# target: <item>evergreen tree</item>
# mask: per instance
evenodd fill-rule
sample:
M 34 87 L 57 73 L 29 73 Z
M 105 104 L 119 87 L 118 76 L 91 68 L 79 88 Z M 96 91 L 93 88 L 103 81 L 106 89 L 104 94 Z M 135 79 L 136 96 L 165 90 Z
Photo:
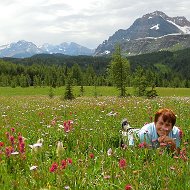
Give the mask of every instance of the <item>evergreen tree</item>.
M 53 98 L 54 94 L 53 87 L 51 86 L 49 90 L 49 94 L 48 94 L 50 98 Z
M 74 85 L 78 86 L 81 85 L 82 79 L 82 74 L 81 69 L 78 64 L 74 64 L 72 68 L 72 77 L 74 81 L 74 83 L 73 81 Z
M 148 86 L 148 84 L 146 76 L 144 71 L 142 67 L 139 66 L 139 68 L 138 66 L 134 73 L 133 80 L 133 86 L 135 90 L 135 94 L 138 96 L 145 96 L 146 94 L 146 89 Z
M 74 99 L 74 97 L 72 89 L 72 81 L 70 75 L 69 75 L 67 79 L 65 92 L 64 97 L 64 99 L 70 100 Z
M 120 96 L 122 97 L 126 95 L 126 86 L 129 80 L 129 75 L 130 65 L 127 59 L 123 57 L 122 58 L 121 51 L 121 47 L 119 46 L 117 46 L 113 55 L 112 58 L 110 66 L 108 70 L 110 78 L 113 83 L 116 87 L 116 88 L 120 90 Z
M 80 95 L 83 96 L 84 94 L 84 86 L 82 84 L 80 87 Z

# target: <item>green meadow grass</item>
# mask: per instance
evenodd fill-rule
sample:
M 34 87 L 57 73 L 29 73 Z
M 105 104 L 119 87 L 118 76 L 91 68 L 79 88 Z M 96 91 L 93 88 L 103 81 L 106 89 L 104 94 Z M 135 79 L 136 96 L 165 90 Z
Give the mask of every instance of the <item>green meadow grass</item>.
M 166 190 L 186 190 L 190 189 L 190 168 L 189 159 L 190 151 L 189 147 L 190 121 L 190 97 L 159 97 L 151 99 L 136 97 L 132 97 L 120 98 L 116 96 L 82 97 L 78 97 L 71 101 L 63 101 L 57 96 L 50 99 L 46 94 L 49 88 L 44 88 L 44 92 L 41 88 L 36 90 L 34 94 L 16 94 L 18 93 L 7 96 L 0 96 L 0 161 L 0 190 L 63 190 L 67 189 L 72 190 L 124 190 L 128 189 L 137 190 L 154 190 L 159 189 Z M 182 129 L 185 135 L 182 140 L 181 147 L 182 153 L 177 157 L 173 157 L 164 147 L 156 150 L 139 148 L 137 140 L 135 147 L 127 147 L 123 149 L 119 146 L 121 139 L 120 133 L 121 127 L 121 120 L 127 117 L 132 127 L 141 127 L 147 122 L 151 122 L 155 112 L 161 107 L 167 107 L 172 109 L 177 115 L 177 121 L 176 125 Z M 70 131 L 65 132 L 64 125 L 68 120 L 72 120 Z M 43 146 L 31 149 L 30 145 L 34 145 L 40 138 Z M 64 148 L 58 151 L 57 146 L 58 141 L 62 142 Z M 13 150 L 15 154 L 10 154 L 9 150 Z M 111 154 L 108 154 L 108 150 L 111 150 Z M 61 94 L 62 90 L 60 89 L 59 93 Z M 43 94 L 37 95 L 37 92 Z M 34 89 L 29 87 L 28 90 Z
M 22 95 L 20 96 L 37 95 L 48 95 L 49 93 L 50 88 L 48 87 L 32 87 L 24 88 L 18 87 L 14 88 L 8 87 L 0 87 L 0 96 L 17 96 Z M 95 88 L 96 87 L 90 86 L 85 86 L 84 88 L 84 92 L 83 96 L 96 96 L 94 95 L 101 96 L 119 96 L 119 92 L 115 87 L 111 87 L 99 86 Z M 159 96 L 172 96 L 189 97 L 190 95 L 190 88 L 156 88 L 157 91 Z M 61 96 L 64 94 L 65 88 L 63 87 L 58 87 L 60 88 L 55 88 L 54 87 L 53 92 L 55 96 Z M 80 96 L 80 87 L 76 86 L 77 87 L 73 87 L 73 92 L 75 96 L 76 97 Z M 132 94 L 134 93 L 134 89 L 132 88 L 127 88 L 127 93 Z

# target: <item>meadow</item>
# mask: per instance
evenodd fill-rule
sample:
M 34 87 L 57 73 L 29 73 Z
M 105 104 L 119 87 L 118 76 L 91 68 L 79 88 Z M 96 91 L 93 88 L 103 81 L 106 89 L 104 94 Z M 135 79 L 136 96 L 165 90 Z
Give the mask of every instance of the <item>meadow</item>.
M 153 190 L 157 189 L 168 190 L 173 190 L 190 189 L 189 143 L 190 123 L 190 97 L 176 96 L 161 96 L 151 99 L 136 97 L 132 97 L 120 98 L 116 96 L 101 96 L 95 97 L 91 96 L 78 97 L 71 101 L 64 101 L 57 95 L 52 98 L 48 97 L 47 93 L 42 95 L 32 94 L 11 94 L 2 95 L 2 91 L 0 91 L 0 159 L 0 190 L 61 190 L 68 189 L 73 190 L 82 189 L 86 190 L 90 189 L 105 190 L 126 190 L 130 189 L 139 190 Z M 171 108 L 177 115 L 177 124 L 183 131 L 183 137 L 181 145 L 181 153 L 177 156 L 172 156 L 164 147 L 156 150 L 144 148 L 140 148 L 138 143 L 133 147 L 127 147 L 124 149 L 120 147 L 121 136 L 120 134 L 122 118 L 128 118 L 130 125 L 137 128 L 141 127 L 146 123 L 151 121 L 156 110 L 164 107 Z
M 51 88 L 47 87 L 29 87 L 25 88 L 19 87 L 14 88 L 8 87 L 0 87 L 0 96 L 16 96 L 20 95 L 22 96 L 41 95 L 48 95 Z M 84 92 L 83 96 L 87 96 L 90 97 L 95 96 L 95 94 L 98 96 L 119 96 L 119 92 L 115 87 L 101 86 L 93 87 L 95 86 L 84 86 Z M 158 94 L 158 96 L 166 97 L 167 96 L 175 96 L 186 97 L 190 97 L 190 88 L 167 88 L 157 87 L 156 90 Z M 60 96 L 64 95 L 65 87 L 56 87 L 58 88 L 53 88 L 53 92 L 55 96 Z M 80 88 L 80 86 L 74 86 L 73 89 L 74 96 L 77 97 L 81 95 Z M 127 87 L 126 90 L 127 93 L 133 95 L 135 90 L 131 87 Z

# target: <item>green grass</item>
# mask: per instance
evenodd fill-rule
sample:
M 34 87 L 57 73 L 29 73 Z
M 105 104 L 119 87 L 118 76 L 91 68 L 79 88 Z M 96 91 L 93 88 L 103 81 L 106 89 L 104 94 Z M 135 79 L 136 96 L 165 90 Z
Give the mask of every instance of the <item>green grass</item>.
M 62 190 L 66 189 L 73 190 L 117 190 L 125 190 L 125 185 L 130 184 L 133 190 L 147 190 L 162 189 L 173 190 L 190 189 L 190 166 L 189 162 L 190 148 L 188 143 L 190 130 L 190 98 L 178 97 L 158 97 L 154 99 L 148 99 L 136 97 L 119 98 L 112 96 L 108 97 L 104 96 L 96 98 L 92 97 L 79 97 L 71 101 L 63 101 L 58 97 L 49 98 L 43 95 L 25 96 L 21 94 L 23 96 L 0 96 L 0 142 L 3 142 L 0 147 L 0 190 Z M 177 116 L 177 121 L 176 125 L 181 127 L 185 134 L 180 148 L 185 152 L 186 156 L 174 158 L 169 154 L 165 148 L 156 150 L 148 149 L 140 149 L 137 142 L 135 147 L 128 147 L 125 149 L 119 148 L 121 124 L 122 118 L 128 118 L 132 127 L 142 127 L 144 123 L 149 122 L 157 109 L 163 107 L 167 107 L 173 109 Z M 17 155 L 7 155 L 7 148 L 13 147 L 15 151 L 20 151 L 19 141 L 18 136 L 20 135 L 25 138 L 24 142 L 25 150 Z M 50 172 L 53 163 L 57 163 L 60 166 L 62 160 L 72 159 L 72 164 L 68 164 L 64 169 L 58 167 L 54 172 Z M 28 147 L 36 142 L 43 137 L 43 145 L 35 151 Z M 71 131 L 65 132 L 63 127 L 64 121 L 73 120 Z M 56 153 L 57 145 L 58 141 L 63 142 L 64 150 L 59 154 Z M 126 161 L 125 167 L 120 168 L 119 163 L 120 159 Z M 37 166 L 37 170 L 30 170 L 30 166 Z M 112 154 L 108 156 L 107 151 L 112 148 Z M 110 117 L 110 112 L 116 113 Z M 13 139 L 14 143 L 9 139 Z
M 8 87 L 0 87 L 0 96 L 17 96 L 40 95 L 48 95 L 49 93 L 50 88 L 48 87 L 32 87 L 24 88 L 18 87 L 14 88 Z M 95 90 L 95 87 L 91 86 L 85 86 L 84 89 L 84 96 L 95 96 L 96 93 L 98 97 L 99 96 L 119 96 L 119 91 L 114 87 L 97 86 Z M 157 91 L 159 96 L 172 96 L 189 97 L 190 95 L 190 88 L 156 88 Z M 64 87 L 54 88 L 53 91 L 55 96 L 62 96 L 64 93 L 65 89 Z M 79 88 L 78 86 L 73 88 L 73 92 L 75 96 L 76 97 L 80 96 L 80 86 Z M 127 93 L 133 94 L 133 88 L 127 88 Z

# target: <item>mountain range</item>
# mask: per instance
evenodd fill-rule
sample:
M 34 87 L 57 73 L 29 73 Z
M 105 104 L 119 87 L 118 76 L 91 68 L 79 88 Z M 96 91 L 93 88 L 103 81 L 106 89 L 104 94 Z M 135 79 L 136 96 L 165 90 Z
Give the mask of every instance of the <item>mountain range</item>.
M 19 40 L 21 41 L 16 42 L 6 45 L 0 46 L 0 57 L 6 57 L 23 58 L 30 57 L 36 54 L 55 54 L 60 53 L 58 54 L 73 55 L 92 55 L 94 52 L 94 50 L 85 47 L 73 42 L 69 43 L 67 43 L 65 42 L 58 45 L 54 45 L 46 43 L 39 47 L 33 43 L 23 40 Z
M 90 49 L 73 42 L 69 43 L 64 42 L 58 45 L 47 44 L 47 43 L 40 46 L 35 45 L 34 43 L 23 40 L 6 45 L 0 46 L 0 57 L 6 57 L 23 58 L 30 57 L 36 54 L 53 54 L 78 55 L 89 55 L 98 56 L 111 55 L 114 51 L 116 44 L 120 44 L 123 55 L 136 55 L 154 52 L 165 50 L 173 51 L 183 49 L 190 47 L 190 23 L 184 16 L 172 17 L 167 16 L 166 14 L 160 11 L 155 11 L 144 15 L 140 18 L 136 19 L 132 25 L 126 30 L 120 29 L 117 31 L 95 49 Z

